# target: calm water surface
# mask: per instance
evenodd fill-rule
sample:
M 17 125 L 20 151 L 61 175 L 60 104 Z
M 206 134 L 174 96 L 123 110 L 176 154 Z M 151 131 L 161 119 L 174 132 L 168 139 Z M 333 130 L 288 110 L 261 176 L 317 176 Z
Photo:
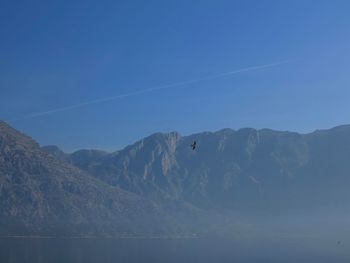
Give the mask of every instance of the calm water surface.
M 132 263 L 141 262 L 145 263 L 188 262 L 264 262 L 268 263 L 275 262 L 350 262 L 350 256 L 346 244 L 336 244 L 333 240 L 325 242 L 314 240 L 305 240 L 278 238 L 251 239 L 247 238 L 237 239 L 125 239 L 80 239 L 58 238 L 47 239 L 33 238 L 1 238 L 0 243 L 0 262 L 31 263 L 37 262 L 50 263 L 80 263 L 94 262 L 98 263 L 111 262 L 128 262 Z

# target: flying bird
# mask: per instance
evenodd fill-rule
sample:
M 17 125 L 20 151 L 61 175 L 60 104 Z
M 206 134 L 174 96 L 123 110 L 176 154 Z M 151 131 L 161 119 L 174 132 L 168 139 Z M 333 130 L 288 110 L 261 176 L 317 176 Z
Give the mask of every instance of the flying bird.
M 196 149 L 196 141 L 194 141 L 193 144 L 190 145 L 193 151 L 194 150 Z

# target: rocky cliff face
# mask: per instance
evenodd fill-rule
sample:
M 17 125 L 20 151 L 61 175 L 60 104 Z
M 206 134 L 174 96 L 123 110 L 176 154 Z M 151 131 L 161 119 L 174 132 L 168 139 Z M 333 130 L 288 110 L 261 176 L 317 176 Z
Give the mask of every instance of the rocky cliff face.
M 285 212 L 291 209 L 344 206 L 350 197 L 349 187 L 350 183 L 350 126 L 343 126 L 302 135 L 297 133 L 249 129 L 234 130 L 226 129 L 215 132 L 207 132 L 184 136 L 174 132 L 166 134 L 158 133 L 143 139 L 119 151 L 111 153 L 94 150 L 83 150 L 68 154 L 53 146 L 40 148 L 34 140 L 1 122 L 0 127 L 0 234 L 65 234 L 69 235 L 88 234 L 118 235 L 125 234 L 143 235 L 203 232 L 213 226 L 212 230 L 217 231 L 219 226 L 223 232 L 227 232 L 227 224 L 231 224 L 232 214 L 256 211 Z M 196 139 L 198 148 L 193 152 L 189 145 Z
M 109 184 L 147 197 L 183 200 L 201 208 L 258 209 L 287 209 L 291 207 L 298 207 L 317 206 L 329 202 L 338 202 L 348 196 L 346 189 L 349 185 L 350 159 L 350 126 L 341 126 L 330 130 L 318 131 L 304 135 L 296 133 L 268 130 L 242 129 L 237 131 L 226 129 L 213 133 L 207 132 L 186 136 L 182 136 L 177 133 L 161 134 L 154 134 L 120 151 L 93 158 L 88 161 L 91 165 L 81 165 L 72 159 L 72 163 L 105 182 Z M 199 145 L 196 150 L 192 151 L 189 146 L 195 139 Z M 75 153 L 75 160 L 79 153 Z
M 60 234 L 83 234 L 102 233 L 106 234 L 125 233 L 150 233 L 158 227 L 161 232 L 161 223 L 153 224 L 161 219 L 161 214 L 153 203 L 136 195 L 107 184 L 93 177 L 76 167 L 42 150 L 34 140 L 1 122 L 0 127 L 0 234 L 51 233 Z

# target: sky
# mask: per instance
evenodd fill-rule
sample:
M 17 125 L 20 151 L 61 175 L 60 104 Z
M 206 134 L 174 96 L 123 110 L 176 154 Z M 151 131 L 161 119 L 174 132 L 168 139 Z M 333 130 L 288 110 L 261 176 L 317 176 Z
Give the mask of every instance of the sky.
M 117 150 L 155 132 L 177 131 L 184 135 L 205 131 L 214 131 L 224 128 L 237 129 L 247 127 L 295 131 L 304 133 L 350 123 L 350 1 L 255 0 L 229 1 L 220 0 L 98 1 L 80 0 L 34 1 L 0 1 L 0 119 L 7 121 L 10 125 L 34 138 L 42 145 L 54 144 L 69 152 L 84 148 L 95 148 L 109 150 Z

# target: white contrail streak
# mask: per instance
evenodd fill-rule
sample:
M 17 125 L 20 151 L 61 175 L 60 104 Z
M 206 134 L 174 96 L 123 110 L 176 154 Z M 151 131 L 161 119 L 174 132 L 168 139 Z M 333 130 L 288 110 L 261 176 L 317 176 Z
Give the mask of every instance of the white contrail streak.
M 35 113 L 26 116 L 20 119 L 35 118 L 41 116 L 70 110 L 83 107 L 90 105 L 96 104 L 128 97 L 142 94 L 154 91 L 178 87 L 203 81 L 207 80 L 218 79 L 227 76 L 234 75 L 239 73 L 258 70 L 273 67 L 284 64 L 288 63 L 290 61 L 281 61 L 279 62 L 249 67 L 223 73 L 195 79 L 166 85 L 140 90 L 133 92 L 118 95 L 89 101 L 84 102 L 64 107 L 58 108 L 43 112 Z

